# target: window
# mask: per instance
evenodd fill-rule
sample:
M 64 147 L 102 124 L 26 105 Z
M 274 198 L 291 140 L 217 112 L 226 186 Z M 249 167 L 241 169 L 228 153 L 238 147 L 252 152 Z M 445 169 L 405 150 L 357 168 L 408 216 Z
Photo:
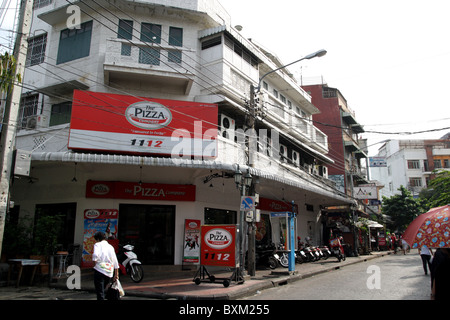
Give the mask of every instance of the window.
M 264 81 L 263 82 L 263 88 L 268 91 L 268 87 L 269 88 L 267 83 Z
M 444 159 L 444 168 L 450 168 L 450 160 L 448 159 Z
M 52 2 L 52 0 L 34 0 L 33 5 L 33 9 L 37 9 L 51 4 Z
M 51 112 L 51 114 L 49 126 L 53 126 L 61 124 L 70 123 L 72 103 L 70 102 L 65 102 L 61 103 L 52 105 Z
M 434 164 L 434 168 L 437 169 L 442 168 L 441 160 L 439 159 L 435 159 L 437 160 L 433 160 Z
M 407 161 L 408 169 L 420 169 L 420 161 L 418 160 L 409 160 Z
M 204 50 L 221 44 L 222 37 L 221 36 L 217 36 L 219 37 L 216 37 L 206 40 L 202 42 L 202 50 Z
M 424 171 L 429 171 L 429 169 L 428 160 L 423 160 Z
M 204 222 L 205 220 L 205 224 L 211 225 L 218 224 L 236 224 L 237 222 L 237 212 L 232 210 L 228 210 L 209 208 L 205 208 L 204 211 L 205 217 Z
M 170 27 L 169 32 L 169 45 L 175 46 L 178 47 L 182 47 L 183 45 L 183 30 L 182 28 Z M 181 63 L 182 61 L 182 51 L 180 50 L 169 50 L 168 55 L 168 61 L 170 62 Z
M 273 94 L 278 100 L 279 95 L 278 91 L 275 89 L 273 89 Z
M 27 96 L 22 99 L 19 112 L 19 118 L 21 122 L 21 127 L 23 128 L 27 128 L 27 123 L 28 119 L 36 115 L 37 115 L 38 107 L 39 95 L 37 94 L 35 95 Z
M 141 28 L 141 35 L 140 40 L 144 42 L 160 44 L 161 42 L 161 29 L 162 31 L 161 25 L 152 24 L 148 23 L 142 23 Z M 154 65 L 160 65 L 160 50 L 147 45 L 146 47 L 140 48 L 139 59 L 139 63 Z
M 124 20 L 120 19 L 119 22 L 118 34 L 117 35 L 119 39 L 121 39 L 132 40 L 133 28 L 133 21 L 129 20 Z M 121 55 L 127 56 L 131 56 L 131 45 L 128 43 L 122 43 L 121 48 Z
M 75 60 L 81 58 L 89 56 L 90 52 L 90 48 L 92 29 L 92 21 L 91 21 L 80 24 L 80 29 L 72 28 L 74 29 L 65 29 L 61 31 L 60 38 L 57 60 L 57 64 L 59 64 Z
M 409 183 L 411 187 L 421 187 L 422 185 L 422 180 L 421 178 L 417 178 L 413 177 L 414 178 L 409 178 Z
M 26 64 L 27 67 L 37 65 L 43 62 L 44 62 L 45 56 L 47 37 L 47 33 L 28 39 L 28 46 Z

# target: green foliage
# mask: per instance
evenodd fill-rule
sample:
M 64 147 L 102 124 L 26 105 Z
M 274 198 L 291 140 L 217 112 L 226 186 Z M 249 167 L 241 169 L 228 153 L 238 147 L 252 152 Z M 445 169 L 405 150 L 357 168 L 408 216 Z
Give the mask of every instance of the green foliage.
M 60 230 L 62 224 L 62 220 L 61 216 L 43 215 L 45 216 L 38 217 L 35 225 L 34 234 L 34 240 L 33 253 L 40 255 L 50 255 L 56 246 L 58 237 L 58 230 Z
M 14 56 L 10 55 L 6 52 L 2 55 L 0 55 L 0 91 L 9 93 L 12 89 L 14 81 L 16 80 L 21 83 L 21 75 L 16 73 L 17 64 L 16 66 L 16 60 Z
M 423 208 L 427 211 L 432 208 L 446 205 L 450 203 L 450 171 L 442 171 L 438 173 L 437 172 L 435 178 L 430 181 L 428 188 L 422 190 L 419 196 L 422 202 Z
M 419 214 L 423 212 L 419 201 L 413 198 L 410 192 L 403 186 L 398 189 L 401 193 L 388 198 L 383 196 L 382 212 L 387 215 L 391 217 L 392 221 L 391 230 L 396 231 L 404 231 L 411 221 L 413 221 Z

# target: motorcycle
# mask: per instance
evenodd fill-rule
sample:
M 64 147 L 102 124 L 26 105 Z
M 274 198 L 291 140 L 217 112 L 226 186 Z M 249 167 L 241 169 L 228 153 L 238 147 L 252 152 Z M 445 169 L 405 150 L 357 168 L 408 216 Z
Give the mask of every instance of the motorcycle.
M 331 256 L 331 252 L 329 248 L 326 246 L 320 246 L 319 248 L 323 254 L 323 255 L 322 259 L 326 260 L 327 259 Z
M 278 265 L 278 261 L 276 257 L 275 248 L 274 244 L 273 243 L 270 245 L 260 245 L 256 246 L 255 255 L 255 261 L 256 265 L 262 265 L 267 266 L 271 269 L 275 269 Z
M 322 251 L 319 247 L 316 247 L 310 244 L 311 239 L 310 237 L 306 237 L 305 239 L 306 241 L 306 247 L 310 249 L 313 253 L 315 257 L 316 262 L 324 257 L 324 255 Z
M 129 274 L 132 281 L 137 283 L 143 280 L 144 274 L 143 268 L 141 262 L 137 259 L 137 255 L 133 252 L 134 246 L 129 244 L 119 247 L 118 261 L 119 263 L 119 269 L 122 274 L 125 275 Z
M 280 252 L 283 251 L 284 251 L 285 248 L 283 244 L 280 243 L 278 246 L 278 250 L 280 250 L 280 251 L 274 252 L 274 256 L 277 261 L 282 267 L 287 268 L 289 267 L 289 260 L 288 253 L 286 252 Z
M 315 255 L 309 247 L 305 247 L 304 243 L 302 242 L 300 237 L 297 238 L 298 242 L 298 247 L 297 256 L 297 260 L 302 260 L 302 262 L 311 262 L 316 261 L 316 257 Z
M 339 238 L 335 238 L 337 239 L 332 239 L 330 240 L 330 244 L 331 250 L 333 255 L 337 257 L 337 258 L 340 263 L 342 259 L 344 262 L 346 258 L 345 254 L 344 249 Z

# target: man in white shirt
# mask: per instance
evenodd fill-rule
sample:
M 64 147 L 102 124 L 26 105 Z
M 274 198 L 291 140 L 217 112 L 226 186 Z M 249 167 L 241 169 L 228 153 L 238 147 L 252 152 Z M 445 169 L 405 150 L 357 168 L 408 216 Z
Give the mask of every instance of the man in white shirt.
M 94 283 L 96 290 L 97 296 L 97 300 L 105 300 L 105 289 L 107 285 L 111 282 L 111 279 L 116 280 L 119 278 L 118 272 L 119 268 L 118 260 L 117 259 L 114 248 L 106 240 L 106 235 L 102 232 L 98 232 L 93 236 L 96 241 L 93 252 L 92 259 L 95 263 L 94 270 Z

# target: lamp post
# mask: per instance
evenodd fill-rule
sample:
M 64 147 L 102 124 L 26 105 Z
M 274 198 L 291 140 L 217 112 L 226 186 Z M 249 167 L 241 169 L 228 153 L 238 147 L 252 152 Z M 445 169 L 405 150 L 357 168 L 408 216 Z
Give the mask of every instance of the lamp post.
M 258 82 L 258 86 L 255 88 L 253 84 L 250 85 L 250 100 L 249 104 L 250 110 L 250 115 L 247 119 L 247 125 L 254 133 L 256 116 L 255 93 L 260 92 L 262 80 L 267 76 L 277 71 L 285 68 L 293 64 L 297 63 L 301 61 L 324 56 L 327 52 L 326 50 L 322 49 L 307 55 L 295 61 L 270 71 L 266 73 L 260 77 Z M 248 257 L 249 273 L 250 276 L 254 276 L 256 271 L 255 264 L 255 237 L 256 235 L 254 222 L 250 222 L 248 231 L 249 235 L 249 253 Z M 249 196 L 254 196 L 255 192 L 254 184 L 249 187 Z M 253 161 L 249 161 L 248 166 L 254 166 Z M 247 159 L 250 159 L 250 155 L 249 153 Z
M 239 167 L 239 164 L 236 164 L 236 169 L 234 174 L 234 178 L 235 182 L 237 188 L 241 190 L 241 195 L 245 197 L 246 189 L 250 190 L 248 189 L 252 186 L 253 178 L 248 170 L 244 177 Z M 245 212 L 241 210 L 240 213 L 240 224 L 239 226 L 240 234 L 239 251 L 240 249 L 239 262 L 239 275 L 243 278 L 245 269 L 244 264 L 245 263 L 244 254 L 245 250 L 244 245 L 244 220 Z

